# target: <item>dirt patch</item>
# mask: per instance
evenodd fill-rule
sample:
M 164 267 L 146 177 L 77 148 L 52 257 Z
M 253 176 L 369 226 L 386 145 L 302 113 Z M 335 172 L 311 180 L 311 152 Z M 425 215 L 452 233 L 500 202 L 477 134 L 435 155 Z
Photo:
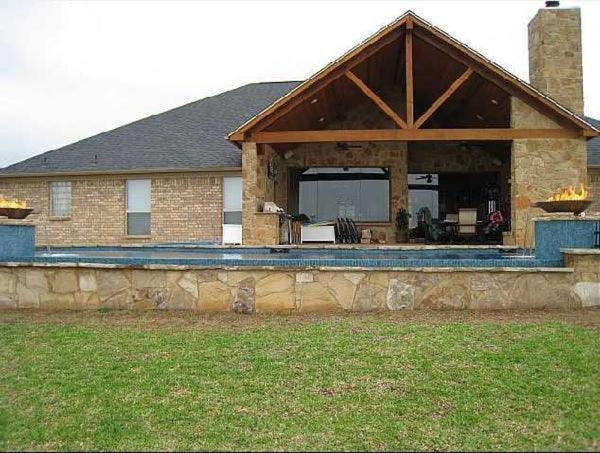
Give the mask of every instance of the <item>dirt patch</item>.
M 441 324 L 452 323 L 469 323 L 492 322 L 496 323 L 517 322 L 522 323 L 561 322 L 600 330 L 600 308 L 589 308 L 588 309 L 564 310 L 458 311 L 434 311 L 426 310 L 391 312 L 372 314 L 351 313 L 340 315 L 298 315 L 280 316 L 228 314 L 208 315 L 189 312 L 123 311 L 92 311 L 88 312 L 60 311 L 47 312 L 36 310 L 0 310 L 0 323 L 17 323 L 21 322 L 90 325 L 104 325 L 151 329 L 186 329 L 209 328 L 248 329 L 272 326 L 290 326 L 326 322 L 330 323 L 354 321 L 373 321 L 393 323 Z M 365 326 L 355 326 L 355 334 Z

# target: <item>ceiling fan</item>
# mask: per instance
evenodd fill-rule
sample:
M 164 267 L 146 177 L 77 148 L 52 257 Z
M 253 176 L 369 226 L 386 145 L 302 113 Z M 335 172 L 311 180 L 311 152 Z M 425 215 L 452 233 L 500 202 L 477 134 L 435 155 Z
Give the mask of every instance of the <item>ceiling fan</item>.
M 419 180 L 426 180 L 426 183 L 430 184 L 433 183 L 433 175 L 431 174 L 425 174 L 427 175 L 420 176 L 414 179 Z
M 362 148 L 362 145 L 351 145 L 345 142 L 337 142 L 336 145 L 336 150 L 339 151 L 347 151 L 352 148 Z

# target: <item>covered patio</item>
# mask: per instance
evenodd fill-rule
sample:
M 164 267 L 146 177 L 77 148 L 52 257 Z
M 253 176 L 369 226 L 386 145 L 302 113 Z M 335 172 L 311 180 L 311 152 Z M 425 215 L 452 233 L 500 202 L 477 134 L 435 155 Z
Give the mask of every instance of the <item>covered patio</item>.
M 447 232 L 453 231 L 452 221 L 465 209 L 471 209 L 475 216 L 471 222 L 475 232 L 478 225 L 484 225 L 491 212 L 498 211 L 504 220 L 502 233 L 495 242 L 523 246 L 532 240 L 527 235 L 531 201 L 548 197 L 558 187 L 586 182 L 585 147 L 586 136 L 596 134 L 585 122 L 533 88 L 409 11 L 303 83 L 232 133 L 228 138 L 242 148 L 243 203 L 242 207 L 243 243 L 249 245 L 272 245 L 281 243 L 283 236 L 279 229 L 279 215 L 262 213 L 265 202 L 273 202 L 290 214 L 304 214 L 315 222 L 330 221 L 340 217 L 353 219 L 358 229 L 371 229 L 375 242 L 396 243 L 397 231 L 394 220 L 399 210 L 405 209 L 412 214 L 410 226 L 415 228 L 426 207 L 432 220 Z

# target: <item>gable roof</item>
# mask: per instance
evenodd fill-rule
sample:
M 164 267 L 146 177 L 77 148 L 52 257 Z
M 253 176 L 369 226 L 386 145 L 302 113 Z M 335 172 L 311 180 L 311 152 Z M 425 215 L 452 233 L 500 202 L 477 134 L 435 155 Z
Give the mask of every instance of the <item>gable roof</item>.
M 472 65 L 474 70 L 482 75 L 501 82 L 511 90 L 511 94 L 516 94 L 534 104 L 553 112 L 556 116 L 575 127 L 583 130 L 585 136 L 597 136 L 600 132 L 582 117 L 572 112 L 555 100 L 541 92 L 528 83 L 522 80 L 440 29 L 431 24 L 409 10 L 337 59 L 333 61 L 288 93 L 277 100 L 229 134 L 228 139 L 238 143 L 244 139 L 245 134 L 251 131 L 263 121 L 275 114 L 279 110 L 284 111 L 294 105 L 293 100 L 302 99 L 302 95 L 308 93 L 313 96 L 313 91 L 321 82 L 325 86 L 330 82 L 343 75 L 346 69 L 352 68 L 352 61 L 358 58 L 362 53 L 366 53 L 378 43 L 402 27 L 408 22 L 423 29 L 435 39 L 443 43 L 453 50 Z
M 239 149 L 225 138 L 228 132 L 298 85 L 300 82 L 273 82 L 249 84 L 211 97 L 205 98 L 159 114 L 151 116 L 63 147 L 33 157 L 0 170 L 0 176 L 20 176 L 46 174 L 77 174 L 143 171 L 241 169 L 241 157 Z M 96 154 L 98 163 L 93 162 Z
M 600 137 L 596 137 L 588 141 L 587 145 L 588 155 L 588 167 L 594 166 L 595 167 L 600 167 Z M 599 130 L 600 128 L 600 121 L 586 116 L 587 121 Z

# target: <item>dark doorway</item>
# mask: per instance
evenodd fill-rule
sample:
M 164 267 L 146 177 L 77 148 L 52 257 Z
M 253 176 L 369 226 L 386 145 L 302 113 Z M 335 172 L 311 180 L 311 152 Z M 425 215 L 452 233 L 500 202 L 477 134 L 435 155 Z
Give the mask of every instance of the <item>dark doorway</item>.
M 444 219 L 448 213 L 453 214 L 458 212 L 460 208 L 477 208 L 478 219 L 485 220 L 489 212 L 499 209 L 503 211 L 502 205 L 500 172 L 485 172 L 483 173 L 443 173 L 439 174 L 439 214 L 441 219 Z

